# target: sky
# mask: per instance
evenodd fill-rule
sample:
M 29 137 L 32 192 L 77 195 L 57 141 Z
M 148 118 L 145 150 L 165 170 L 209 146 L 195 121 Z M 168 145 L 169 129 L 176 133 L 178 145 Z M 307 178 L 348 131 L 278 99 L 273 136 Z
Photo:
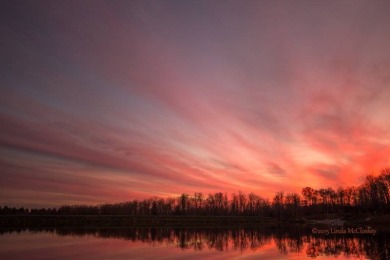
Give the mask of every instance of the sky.
M 109 203 L 148 198 L 152 196 L 165 197 L 197 192 L 253 192 L 270 200 L 277 191 L 300 193 L 303 187 L 319 188 L 360 185 L 367 174 L 378 174 L 381 169 L 390 166 L 390 1 L 170 1 L 115 1 L 0 1 L 0 123 L 0 205 L 36 207 L 48 207 L 66 204 L 90 204 Z

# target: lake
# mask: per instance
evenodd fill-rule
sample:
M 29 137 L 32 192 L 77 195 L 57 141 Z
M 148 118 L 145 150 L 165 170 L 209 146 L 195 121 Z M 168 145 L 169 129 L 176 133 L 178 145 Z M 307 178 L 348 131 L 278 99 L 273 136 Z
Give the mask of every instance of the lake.
M 261 228 L 217 228 L 165 228 L 114 228 L 40 229 L 0 229 L 0 259 L 225 259 L 229 258 L 238 259 L 295 259 L 314 258 L 321 259 L 325 258 L 350 259 L 390 259 L 390 234 L 378 231 L 375 235 L 371 234 L 318 234 L 313 232 L 311 228 L 275 228 L 271 229 Z

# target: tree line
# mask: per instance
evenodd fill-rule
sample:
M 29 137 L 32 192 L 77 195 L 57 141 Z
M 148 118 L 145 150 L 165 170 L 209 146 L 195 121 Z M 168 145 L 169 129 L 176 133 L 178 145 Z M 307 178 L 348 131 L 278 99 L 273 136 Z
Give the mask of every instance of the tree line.
M 184 193 L 175 198 L 171 197 L 165 198 L 152 197 L 148 199 L 130 201 L 121 203 L 93 205 L 66 205 L 58 207 L 37 209 L 0 207 L 0 215 L 126 215 L 139 216 L 148 215 L 169 216 L 173 215 L 226 216 L 254 216 L 283 218 L 290 217 L 296 218 L 313 214 L 334 213 L 363 213 L 370 212 L 376 214 L 390 213 L 390 168 L 386 168 L 377 176 L 369 175 L 365 177 L 364 183 L 356 187 L 340 187 L 335 190 L 331 187 L 318 189 L 303 187 L 301 194 L 277 192 L 272 200 L 266 199 L 254 193 L 247 194 L 240 191 L 230 195 L 220 192 L 205 194 L 197 192 L 191 195 Z

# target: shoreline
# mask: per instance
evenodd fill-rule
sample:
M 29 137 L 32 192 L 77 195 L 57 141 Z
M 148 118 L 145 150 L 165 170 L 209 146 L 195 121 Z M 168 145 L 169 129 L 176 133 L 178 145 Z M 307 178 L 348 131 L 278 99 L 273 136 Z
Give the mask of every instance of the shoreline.
M 332 225 L 316 224 L 311 224 L 302 218 L 290 219 L 282 219 L 265 217 L 251 216 L 155 216 L 109 215 L 0 215 L 0 228 L 18 228 L 41 227 L 138 227 L 275 227 L 284 226 L 288 227 L 293 226 L 322 227 L 332 227 Z M 390 231 L 390 220 L 389 215 L 382 215 L 368 218 L 356 218 L 345 223 L 344 227 L 372 226 L 383 230 Z
M 228 227 L 234 226 L 243 227 L 270 226 L 275 226 L 287 221 L 279 221 L 275 219 L 252 216 L 142 216 L 116 215 L 51 215 L 42 216 L 36 215 L 34 216 L 0 216 L 0 228 L 5 227 L 62 227 L 66 226 L 73 227 L 88 227 L 92 226 L 105 227 L 138 227 L 161 226 L 184 227 L 192 226 L 199 227 L 205 226 Z

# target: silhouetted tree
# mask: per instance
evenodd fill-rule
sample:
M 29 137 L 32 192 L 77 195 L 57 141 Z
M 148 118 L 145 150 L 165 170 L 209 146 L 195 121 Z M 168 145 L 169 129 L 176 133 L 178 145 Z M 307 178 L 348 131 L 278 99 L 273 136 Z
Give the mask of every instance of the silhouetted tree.
M 332 187 L 316 189 L 309 187 L 302 188 L 303 201 L 297 193 L 291 193 L 277 192 L 271 203 L 253 192 L 247 195 L 241 191 L 232 194 L 230 198 L 225 194 L 221 192 L 209 193 L 206 198 L 201 192 L 195 192 L 192 197 L 185 193 L 176 198 L 170 197 L 165 199 L 156 197 L 113 204 L 89 205 L 64 205 L 57 208 L 43 208 L 39 209 L 13 208 L 6 206 L 0 206 L 0 215 L 131 215 L 135 216 L 150 215 L 190 215 L 246 215 L 267 217 L 272 216 L 281 217 L 299 217 L 302 213 L 307 214 L 338 212 L 353 213 L 366 212 L 383 213 L 390 212 L 390 168 L 386 168 L 380 172 L 379 176 L 367 175 L 361 186 L 340 188 L 335 191 Z

